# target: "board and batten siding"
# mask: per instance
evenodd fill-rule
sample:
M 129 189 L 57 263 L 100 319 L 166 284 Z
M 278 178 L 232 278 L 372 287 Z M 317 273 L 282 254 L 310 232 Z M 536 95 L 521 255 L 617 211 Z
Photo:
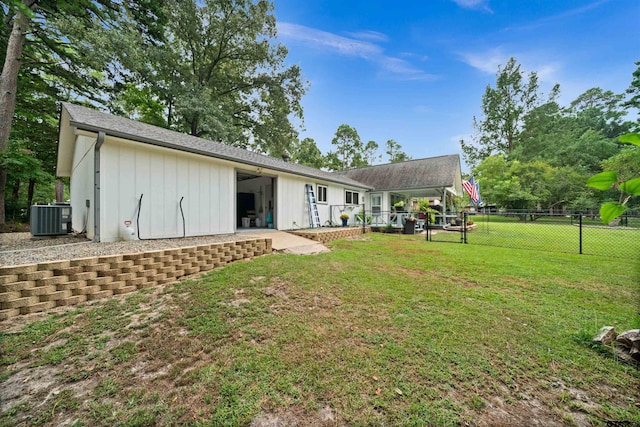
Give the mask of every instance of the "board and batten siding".
M 185 224 L 184 235 L 190 236 L 234 233 L 235 171 L 233 167 L 211 158 L 164 148 L 144 145 L 108 136 L 101 150 L 101 204 L 103 212 L 101 216 L 101 241 L 115 241 L 120 239 L 120 230 L 124 221 L 132 221 L 133 226 L 139 229 L 140 238 L 160 238 L 183 237 L 183 225 L 180 204 L 181 197 Z M 137 225 L 138 206 L 141 195 L 142 201 Z
M 307 178 L 288 175 L 278 175 L 276 193 L 276 210 L 275 214 L 276 222 L 276 228 L 282 230 L 286 230 L 310 227 L 307 204 L 306 199 L 305 184 L 316 184 Z
M 321 226 L 329 225 L 329 220 L 334 226 L 342 223 L 339 217 L 340 213 L 338 206 L 345 207 L 345 187 L 339 184 L 316 181 L 308 178 L 289 175 L 279 175 L 277 181 L 277 195 L 276 199 L 277 213 L 277 229 L 284 230 L 310 228 L 308 205 L 305 184 L 312 184 L 317 198 L 317 184 L 327 186 L 327 203 L 317 203 Z M 348 188 L 351 191 L 358 192 L 361 199 L 364 197 L 365 191 L 361 189 Z M 349 211 L 353 210 L 356 214 L 359 210 L 358 206 L 349 206 Z M 331 218 L 331 207 L 335 216 Z
M 73 152 L 72 171 L 70 178 L 70 196 L 72 211 L 72 229 L 77 232 L 81 232 L 86 227 L 86 234 L 88 238 L 93 239 L 94 233 L 94 217 L 93 213 L 94 201 L 94 150 L 96 138 L 80 135 L 76 139 Z M 90 207 L 87 210 L 87 199 Z

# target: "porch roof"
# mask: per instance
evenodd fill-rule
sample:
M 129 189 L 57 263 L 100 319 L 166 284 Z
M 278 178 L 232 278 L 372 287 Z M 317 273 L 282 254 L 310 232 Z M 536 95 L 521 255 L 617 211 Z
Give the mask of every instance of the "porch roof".
M 346 171 L 334 172 L 334 174 L 363 183 L 372 187 L 377 191 L 393 191 L 425 197 L 423 194 L 432 192 L 434 197 L 445 188 L 453 188 L 456 193 L 461 192 L 461 172 L 459 155 L 453 154 L 429 158 L 411 160 L 403 162 L 369 166 Z

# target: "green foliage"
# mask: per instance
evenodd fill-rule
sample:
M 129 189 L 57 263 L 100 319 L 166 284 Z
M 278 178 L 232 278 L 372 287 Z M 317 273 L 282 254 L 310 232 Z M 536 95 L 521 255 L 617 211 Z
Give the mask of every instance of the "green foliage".
M 639 146 L 640 146 L 640 133 L 630 133 L 623 135 L 618 138 L 620 142 L 634 145 Z
M 587 184 L 592 187 L 601 190 L 606 190 L 612 187 L 617 181 L 617 172 L 613 171 L 607 171 L 600 173 L 593 176 L 588 179 Z
M 482 99 L 482 115 L 480 119 L 474 117 L 473 124 L 477 134 L 473 141 L 469 143 L 461 141 L 461 146 L 466 162 L 471 165 L 476 165 L 485 158 L 493 155 L 510 153 L 516 146 L 518 137 L 522 129 L 526 115 L 539 105 L 541 96 L 539 92 L 537 73 L 532 72 L 525 78 L 516 59 L 512 57 L 504 67 L 499 67 L 496 76 L 496 83 L 495 88 L 488 85 Z M 559 88 L 555 86 L 549 98 L 549 102 L 553 101 L 558 94 Z
M 476 145 L 462 142 L 466 158 L 478 166 L 474 171 L 476 176 L 480 175 L 484 201 L 508 208 L 530 209 L 563 206 L 575 209 L 593 209 L 617 196 L 618 187 L 614 182 L 627 180 L 640 174 L 640 155 L 638 150 L 621 148 L 617 138 L 633 126 L 626 119 L 624 96 L 598 88 L 589 89 L 579 96 L 565 109 L 555 101 L 558 91 L 556 86 L 547 102 L 541 104 L 533 72 L 527 85 L 514 59 L 503 69 L 498 70 L 496 89 L 488 87 L 483 100 L 484 121 L 474 122 L 479 133 Z M 613 181 L 603 181 L 601 185 L 604 192 L 599 193 L 583 187 L 589 176 L 600 173 L 603 169 L 620 173 Z M 502 166 L 489 158 L 491 153 L 503 153 Z M 521 94 L 523 98 L 510 99 L 513 94 Z M 598 176 L 589 182 L 594 183 L 604 176 Z
M 411 157 L 401 150 L 401 145 L 392 139 L 391 139 L 386 142 L 386 154 L 389 156 L 388 159 L 390 163 L 396 163 L 411 160 Z
M 626 92 L 630 97 L 623 106 L 633 108 L 640 109 L 640 61 L 634 63 L 639 66 L 636 69 L 632 74 L 633 77 L 630 85 Z M 640 118 L 639 116 L 637 124 L 640 125 Z
M 117 13 L 118 5 L 110 0 L 79 0 L 74 2 L 47 0 L 24 2 L 15 0 L 3 3 L 2 24 L 0 28 L 0 49 L 4 64 L 0 81 L 0 120 L 5 124 L 0 135 L 0 156 L 6 151 L 10 139 L 26 141 L 26 148 L 35 152 L 45 171 L 52 174 L 55 161 L 55 146 L 57 126 L 51 118 L 57 116 L 57 101 L 72 96 L 97 101 L 106 88 L 102 63 L 94 61 L 97 55 L 87 54 L 78 48 L 78 41 L 95 30 L 110 28 Z M 6 186 L 15 184 L 4 179 L 10 174 L 6 166 L 0 166 L 0 226 L 5 223 L 5 206 Z M 32 198 L 35 182 L 30 179 L 28 200 Z
M 375 160 L 380 160 L 382 156 L 377 154 L 379 147 L 378 143 L 372 140 L 368 141 L 364 148 L 363 156 L 365 160 L 368 165 L 372 165 L 377 161 Z
M 371 219 L 373 218 L 369 215 L 367 215 L 365 219 L 364 211 L 361 210 L 356 216 L 356 219 L 361 223 L 366 220 L 365 224 L 371 224 Z
M 336 151 L 330 151 L 325 157 L 325 165 L 331 170 L 345 170 L 367 165 L 366 160 L 364 157 L 364 146 L 360 137 L 356 129 L 346 124 L 342 124 L 338 128 L 331 143 L 336 147 Z
M 616 218 L 623 214 L 625 210 L 625 208 L 622 204 L 614 202 L 606 202 L 601 205 L 600 212 L 600 216 L 604 224 L 608 224 Z
M 429 222 L 434 224 L 436 219 L 435 215 L 440 213 L 437 210 L 430 207 L 428 198 L 423 200 L 418 201 L 418 208 L 419 212 L 427 213 L 429 217 Z
M 546 205 L 549 201 L 549 185 L 551 181 L 550 167 L 542 162 L 528 163 L 524 164 L 517 161 L 507 161 L 503 155 L 489 157 L 483 160 L 481 164 L 474 170 L 476 179 L 480 184 L 483 191 L 483 199 L 487 202 L 496 203 L 500 208 L 513 209 L 536 209 L 539 204 Z
M 136 91 L 152 101 L 153 114 L 141 114 L 140 119 L 158 122 L 160 113 L 163 117 L 162 124 L 176 130 L 243 148 L 249 148 L 278 157 L 291 151 L 297 140 L 297 124 L 293 121 L 302 119 L 300 100 L 306 89 L 299 66 L 285 66 L 287 49 L 276 41 L 276 22 L 271 1 L 241 1 L 211 0 L 205 1 L 164 1 L 154 10 L 162 17 L 170 17 L 164 25 L 153 27 L 157 31 L 142 35 L 137 29 L 138 18 L 130 8 L 120 21 L 122 29 L 119 33 L 99 36 L 101 41 L 110 45 L 108 51 L 117 54 L 117 61 L 127 69 L 132 77 L 122 86 L 115 105 L 125 113 L 135 117 L 142 105 L 138 100 L 129 98 L 131 90 Z
M 600 217 L 606 225 L 617 218 L 625 212 L 627 204 L 632 197 L 640 195 L 640 177 L 633 178 L 625 180 L 621 180 L 617 171 L 612 170 L 602 172 L 591 177 L 587 182 L 588 186 L 601 190 L 606 190 L 613 188 L 619 191 L 619 202 L 608 202 L 601 205 L 600 212 Z M 630 133 L 624 135 L 619 138 L 619 142 L 640 146 L 640 134 L 634 133 Z M 611 166 L 617 164 L 617 162 L 610 162 Z M 637 149 L 632 150 L 637 151 Z
M 324 166 L 324 158 L 315 141 L 311 138 L 306 138 L 297 143 L 293 150 L 292 161 L 301 164 L 320 169 Z

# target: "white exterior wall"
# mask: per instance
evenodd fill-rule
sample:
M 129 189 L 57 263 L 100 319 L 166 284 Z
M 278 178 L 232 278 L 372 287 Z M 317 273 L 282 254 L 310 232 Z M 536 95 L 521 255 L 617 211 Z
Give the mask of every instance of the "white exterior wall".
M 331 206 L 345 206 L 345 190 L 359 192 L 359 201 L 363 202 L 365 195 L 364 190 L 343 186 L 339 184 L 313 180 L 312 178 L 298 177 L 291 175 L 280 175 L 277 180 L 276 205 L 276 227 L 281 230 L 304 228 L 310 228 L 308 205 L 306 197 L 305 184 L 312 184 L 317 199 L 317 184 L 327 186 L 327 203 L 317 203 L 321 225 L 328 225 L 329 220 L 335 225 L 340 223 L 339 211 L 334 208 L 334 218 L 331 218 Z M 359 207 L 354 205 L 351 210 L 355 216 L 359 211 Z
M 81 232 L 86 224 L 86 234 L 88 238 L 92 239 L 94 235 L 94 217 L 93 213 L 94 205 L 94 147 L 97 139 L 82 135 L 76 137 L 76 142 L 74 146 L 72 166 L 72 173 L 70 179 L 70 197 L 72 209 L 72 227 L 74 231 Z M 89 210 L 85 205 L 89 199 Z
M 305 228 L 310 228 L 306 198 L 305 184 L 314 184 L 314 192 L 315 190 L 315 183 L 307 178 L 288 175 L 279 175 L 276 183 L 275 206 L 274 219 L 275 217 L 275 228 L 282 230 Z
M 100 235 L 102 241 L 115 241 L 120 239 L 120 228 L 127 219 L 137 228 L 136 221 L 139 198 L 143 195 L 139 218 L 140 238 L 156 238 L 183 237 L 183 228 L 179 202 L 183 196 L 182 209 L 185 219 L 185 236 L 234 233 L 235 227 L 235 171 L 233 167 L 215 159 L 158 147 L 107 137 L 101 149 L 101 214 Z

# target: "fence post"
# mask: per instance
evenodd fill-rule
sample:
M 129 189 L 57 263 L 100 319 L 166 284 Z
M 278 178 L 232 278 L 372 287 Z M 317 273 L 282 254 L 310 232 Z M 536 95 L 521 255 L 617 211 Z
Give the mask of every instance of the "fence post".
M 467 212 L 463 212 L 462 216 L 463 224 L 463 244 L 467 244 L 467 226 L 468 214 Z
M 582 214 L 579 214 L 579 254 L 583 254 L 583 222 L 582 218 L 583 218 Z
M 430 223 L 431 213 L 429 212 L 427 212 L 426 217 L 426 230 L 425 237 L 426 241 L 430 241 L 430 234 L 431 230 Z

